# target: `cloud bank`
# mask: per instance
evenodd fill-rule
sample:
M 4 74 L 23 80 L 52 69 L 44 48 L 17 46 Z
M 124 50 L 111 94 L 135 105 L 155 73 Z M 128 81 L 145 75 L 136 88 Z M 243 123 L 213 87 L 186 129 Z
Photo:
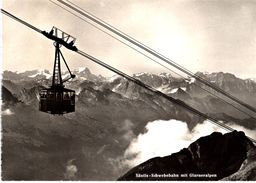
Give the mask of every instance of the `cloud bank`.
M 7 110 L 2 111 L 2 115 L 13 115 L 14 113 L 9 109 L 5 109 Z
M 179 151 L 183 148 L 189 147 L 189 145 L 200 137 L 209 135 L 214 132 L 228 133 L 225 130 L 213 124 L 206 120 L 201 124 L 196 125 L 192 131 L 189 130 L 187 123 L 173 119 L 168 121 L 158 120 L 150 122 L 146 125 L 146 132 L 137 136 L 137 137 L 132 140 L 129 146 L 126 150 L 124 156 L 125 159 L 124 164 L 132 167 L 137 165 L 151 158 L 159 156 L 166 156 Z M 229 124 L 229 126 L 239 131 L 245 131 L 246 135 L 256 139 L 256 130 L 250 130 L 238 125 Z

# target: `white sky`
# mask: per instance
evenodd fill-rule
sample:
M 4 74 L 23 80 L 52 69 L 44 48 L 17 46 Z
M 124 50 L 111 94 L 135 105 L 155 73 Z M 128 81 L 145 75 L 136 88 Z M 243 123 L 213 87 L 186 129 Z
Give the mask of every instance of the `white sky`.
M 109 23 L 163 54 L 193 72 L 202 71 L 214 72 L 215 71 L 231 72 L 240 77 L 245 78 L 249 77 L 256 78 L 256 0 L 250 0 L 139 0 L 71 0 L 73 2 Z M 169 71 L 142 56 L 74 16 L 61 9 L 49 1 L 45 0 L 3 0 L 3 9 L 34 25 L 40 29 L 49 31 L 53 25 L 61 29 L 77 38 L 76 46 L 80 49 L 130 74 L 140 72 L 167 72 Z M 52 71 L 54 55 L 54 48 L 51 41 L 21 24 L 3 15 L 3 62 L 2 64 L 3 70 L 19 71 L 45 68 Z M 105 75 L 111 75 L 114 74 L 94 64 L 73 52 L 62 49 L 65 57 L 70 66 L 71 70 L 78 67 L 88 67 L 93 73 Z

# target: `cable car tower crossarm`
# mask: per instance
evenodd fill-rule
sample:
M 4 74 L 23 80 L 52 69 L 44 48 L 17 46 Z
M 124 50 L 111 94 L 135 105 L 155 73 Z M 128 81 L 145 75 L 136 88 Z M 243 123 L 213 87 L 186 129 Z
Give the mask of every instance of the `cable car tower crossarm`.
M 55 54 L 53 71 L 52 84 L 50 88 L 46 89 L 42 89 L 39 94 L 40 95 L 39 110 L 43 112 L 47 112 L 48 113 L 61 115 L 67 113 L 75 111 L 75 91 L 65 88 L 66 87 L 62 84 L 70 79 L 75 78 L 76 76 L 72 74 L 60 49 L 62 45 L 68 49 L 74 51 L 78 50 L 74 45 L 76 39 L 72 36 L 57 28 L 53 27 L 49 33 L 41 30 L 26 22 L 22 20 L 10 13 L 2 9 L 1 8 L 1 12 L 7 16 L 34 30 L 35 31 L 42 34 L 49 39 L 54 41 L 55 50 Z M 61 71 L 61 59 L 62 59 L 69 72 L 70 76 L 64 80 L 62 80 Z

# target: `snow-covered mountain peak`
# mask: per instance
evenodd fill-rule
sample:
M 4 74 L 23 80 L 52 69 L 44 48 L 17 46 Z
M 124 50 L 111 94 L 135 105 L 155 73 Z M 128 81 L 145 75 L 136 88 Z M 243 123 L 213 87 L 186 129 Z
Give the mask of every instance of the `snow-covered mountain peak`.
M 91 74 L 90 70 L 86 67 L 79 67 L 73 70 L 75 71 L 73 72 L 81 74 L 82 73 L 86 73 Z
M 107 81 L 111 83 L 117 79 L 122 77 L 118 75 L 114 75 L 112 76 L 108 78 L 107 77 Z
M 170 78 L 174 77 L 169 73 L 160 73 L 159 76 Z
M 249 78 L 248 80 L 255 82 L 256 82 L 256 78 Z
M 40 70 L 34 70 L 34 73 L 30 73 L 32 74 L 27 76 L 31 78 L 33 78 L 39 76 L 45 76 L 47 80 L 48 79 L 53 75 L 51 74 L 50 73 L 48 70 L 42 69 L 38 69 Z

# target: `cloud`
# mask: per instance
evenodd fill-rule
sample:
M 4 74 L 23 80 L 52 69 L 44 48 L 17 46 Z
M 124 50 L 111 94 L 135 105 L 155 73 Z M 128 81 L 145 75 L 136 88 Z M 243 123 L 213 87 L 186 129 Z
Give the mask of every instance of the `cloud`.
M 70 180 L 74 180 L 76 177 L 76 173 L 77 175 L 78 169 L 76 165 L 74 165 L 74 163 L 75 159 L 72 159 L 68 161 L 66 167 L 66 172 L 64 174 L 65 179 Z
M 245 132 L 245 134 L 249 137 L 254 138 L 252 139 L 256 139 L 256 129 L 248 129 L 242 126 L 234 124 L 229 124 L 230 128 L 231 126 L 232 128 L 238 130 L 236 131 L 241 131 Z
M 134 133 L 133 134 L 133 130 L 134 124 L 128 119 L 126 119 L 122 124 L 122 125 L 118 130 L 123 134 L 122 136 L 122 140 L 127 141 L 125 142 L 129 142 L 136 137 Z
M 7 110 L 2 111 L 2 115 L 13 115 L 14 113 L 9 109 L 5 109 Z
M 131 142 L 124 154 L 124 159 L 123 163 L 131 167 L 135 166 L 151 158 L 158 156 L 166 156 L 179 151 L 183 148 L 188 147 L 192 142 L 196 141 L 200 137 L 209 135 L 213 132 L 217 131 L 223 133 L 228 133 L 225 130 L 213 124 L 206 120 L 203 123 L 196 126 L 190 131 L 188 128 L 187 123 L 173 119 L 168 121 L 158 120 L 150 122 L 146 125 L 146 133 L 140 134 L 135 138 Z M 256 130 L 250 130 L 238 125 L 233 124 L 229 124 L 229 126 L 239 131 L 244 131 L 248 136 L 256 138 Z

